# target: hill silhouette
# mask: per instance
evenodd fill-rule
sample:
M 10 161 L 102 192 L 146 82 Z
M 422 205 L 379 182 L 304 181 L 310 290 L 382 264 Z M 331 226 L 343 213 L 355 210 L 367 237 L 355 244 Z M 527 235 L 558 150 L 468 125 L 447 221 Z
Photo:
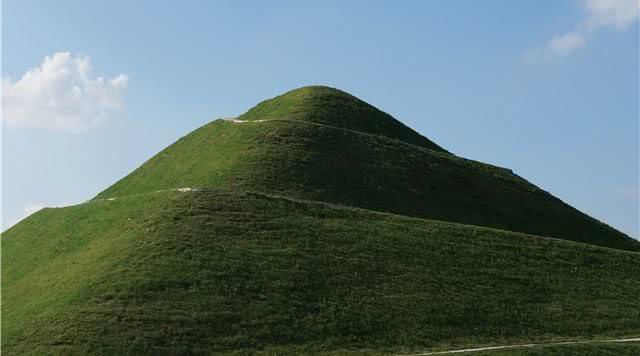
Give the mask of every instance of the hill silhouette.
M 304 87 L 259 104 L 235 120 L 216 120 L 185 136 L 90 201 L 71 207 L 42 209 L 2 234 L 2 352 L 8 354 L 191 354 L 266 352 L 280 354 L 354 352 L 386 354 L 482 345 L 640 336 L 640 257 L 638 242 L 582 213 L 506 169 L 457 157 L 384 113 L 346 93 L 327 87 Z M 583 345 L 559 349 L 580 354 L 605 350 Z M 624 346 L 610 349 L 633 354 L 638 348 Z

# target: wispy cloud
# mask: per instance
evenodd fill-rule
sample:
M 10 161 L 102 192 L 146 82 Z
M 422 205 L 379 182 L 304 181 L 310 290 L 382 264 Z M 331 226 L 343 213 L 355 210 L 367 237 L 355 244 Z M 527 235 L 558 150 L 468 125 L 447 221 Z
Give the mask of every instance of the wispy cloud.
M 554 36 L 548 41 L 544 47 L 533 50 L 526 53 L 527 59 L 545 59 L 568 55 L 574 51 L 586 45 L 594 32 L 604 29 L 609 29 L 617 31 L 624 31 L 631 27 L 634 22 L 637 21 L 640 7 L 640 0 L 581 0 L 579 1 L 586 15 L 582 21 L 575 25 L 573 29 L 565 33 Z
M 638 18 L 638 13 L 640 6 L 640 0 L 581 0 L 588 13 L 588 18 L 579 26 L 588 31 L 593 31 L 604 27 L 608 27 L 622 31 L 628 29 Z
M 128 75 L 120 74 L 110 79 L 92 76 L 91 62 L 89 56 L 73 55 L 67 52 L 59 52 L 50 57 L 46 56 L 40 65 L 27 71 L 20 79 L 15 82 L 7 78 L 2 78 L 2 120 L 7 127 L 24 128 L 40 128 L 71 132 L 82 132 L 104 120 L 109 112 L 120 108 L 122 104 L 122 96 L 128 84 Z
M 563 35 L 553 37 L 548 44 L 548 48 L 554 52 L 559 53 L 566 54 L 576 49 L 584 46 L 586 41 L 584 37 L 578 33 L 574 32 L 570 32 Z

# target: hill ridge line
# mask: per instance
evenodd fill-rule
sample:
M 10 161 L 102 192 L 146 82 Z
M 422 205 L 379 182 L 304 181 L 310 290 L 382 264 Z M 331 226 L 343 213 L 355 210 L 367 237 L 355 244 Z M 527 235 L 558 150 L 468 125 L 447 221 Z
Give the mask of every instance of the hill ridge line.
M 505 232 L 513 234 L 519 234 L 530 237 L 542 239 L 572 243 L 591 247 L 604 248 L 609 250 L 618 251 L 629 252 L 640 255 L 640 251 L 622 250 L 599 245 L 595 245 L 587 243 L 548 236 L 532 234 L 519 231 L 510 230 L 491 227 L 478 225 L 468 224 L 453 221 L 432 219 L 401 214 L 370 209 L 354 206 L 345 205 L 322 201 L 303 199 L 287 196 L 278 195 L 255 191 L 246 190 L 242 193 L 250 194 L 294 202 L 313 204 L 323 205 L 338 209 L 357 210 L 370 213 L 417 220 L 430 222 L 441 223 L 487 230 Z M 203 191 L 208 190 L 195 188 L 194 191 Z
M 290 122 L 298 124 L 308 124 L 325 127 L 337 130 L 350 132 L 353 133 L 378 138 L 383 140 L 406 145 L 417 148 L 421 150 L 427 150 L 439 154 L 452 156 L 463 159 L 467 159 L 448 152 L 442 152 L 407 142 L 403 140 L 390 138 L 386 136 L 364 132 L 347 128 L 330 125 L 311 121 L 287 119 L 271 119 L 251 120 L 225 119 L 225 121 L 230 121 L 234 123 L 246 123 L 275 121 L 284 122 Z M 492 165 L 492 166 L 503 169 L 510 170 L 507 168 Z
M 559 241 L 563 243 L 570 243 L 628 253 L 639 254 L 640 256 L 640 251 L 635 251 L 618 249 L 576 241 L 553 237 L 533 234 L 517 231 L 463 223 L 453 221 L 432 219 L 412 216 L 389 212 L 358 207 L 323 201 L 296 198 L 290 196 L 280 195 L 251 190 L 234 190 L 191 187 L 183 187 L 179 188 L 172 188 L 107 198 L 89 200 L 81 203 L 60 207 L 46 207 L 42 209 L 50 208 L 54 209 L 72 207 L 99 202 L 112 201 L 153 194 L 168 192 L 193 192 L 220 191 L 259 196 L 268 198 L 284 200 L 289 202 L 321 205 L 336 209 L 355 210 L 369 213 L 415 220 L 448 224 L 486 230 L 496 231 L 522 235 L 535 238 L 555 241 Z
M 435 150 L 422 146 L 410 143 L 399 139 L 395 139 L 384 136 L 346 128 L 310 121 L 286 119 L 271 119 L 249 120 L 241 120 L 233 118 L 234 119 L 220 119 L 224 121 L 242 124 L 243 123 L 260 123 L 272 121 L 289 122 L 300 124 L 308 124 L 325 127 L 337 130 L 350 132 L 353 133 L 377 138 L 389 142 L 398 143 L 432 153 L 445 157 L 449 157 L 451 156 L 466 161 L 480 164 L 503 170 L 509 173 L 516 175 L 512 169 L 484 162 L 466 158 L 447 151 L 443 152 Z
M 221 120 L 237 123 L 246 123 L 257 122 L 261 123 L 270 121 L 289 122 L 297 124 L 309 124 L 352 133 L 377 138 L 389 142 L 400 144 L 417 149 L 424 152 L 448 159 L 457 159 L 475 165 L 479 165 L 497 169 L 507 174 L 512 175 L 526 185 L 548 196 L 566 206 L 581 213 L 578 209 L 552 194 L 548 191 L 522 177 L 514 172 L 512 169 L 488 163 L 459 156 L 447 151 L 442 152 L 425 147 L 417 145 L 398 139 L 393 139 L 388 137 L 346 128 L 329 125 L 310 121 L 286 119 L 279 118 L 275 119 L 241 120 L 235 118 L 231 119 L 223 119 Z M 587 215 L 591 219 L 593 219 L 599 223 L 604 223 L 599 220 Z M 511 230 L 502 230 L 506 232 Z M 373 143 L 379 145 L 379 143 Z

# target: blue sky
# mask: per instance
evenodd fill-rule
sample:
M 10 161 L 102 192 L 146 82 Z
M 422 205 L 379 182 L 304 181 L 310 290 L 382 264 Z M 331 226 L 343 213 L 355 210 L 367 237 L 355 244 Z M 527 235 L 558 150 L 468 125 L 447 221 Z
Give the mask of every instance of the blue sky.
M 639 238 L 639 93 L 637 0 L 495 1 L 271 1 L 51 1 L 8 0 L 2 1 L 2 76 L 3 80 L 2 167 L 2 215 L 5 228 L 41 206 L 65 205 L 86 201 L 188 132 L 216 118 L 236 116 L 262 100 L 300 86 L 320 83 L 345 90 L 384 110 L 452 152 L 465 157 L 504 166 L 583 211 L 633 236 Z

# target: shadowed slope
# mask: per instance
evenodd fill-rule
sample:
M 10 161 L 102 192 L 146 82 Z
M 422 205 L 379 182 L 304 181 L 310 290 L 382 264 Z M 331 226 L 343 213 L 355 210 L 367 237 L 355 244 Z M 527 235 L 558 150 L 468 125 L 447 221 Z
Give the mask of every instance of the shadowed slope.
M 43 353 L 80 354 L 146 353 L 161 354 L 192 353 L 249 349 L 282 352 L 328 351 L 359 348 L 392 352 L 481 344 L 637 335 L 640 331 L 640 282 L 640 254 L 471 226 L 424 220 L 255 194 L 222 191 L 152 193 L 68 207 L 42 210 L 2 234 L 3 256 L 2 354 Z

